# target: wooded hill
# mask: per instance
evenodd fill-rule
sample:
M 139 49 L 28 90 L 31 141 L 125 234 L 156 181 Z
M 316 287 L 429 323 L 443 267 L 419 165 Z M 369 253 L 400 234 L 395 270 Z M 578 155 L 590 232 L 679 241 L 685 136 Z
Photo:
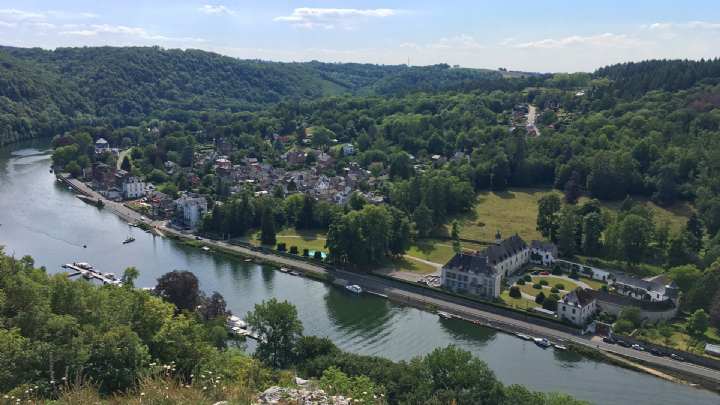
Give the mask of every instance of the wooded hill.
M 232 111 L 251 110 L 286 99 L 307 99 L 340 94 L 368 94 L 391 95 L 420 91 L 433 91 L 469 89 L 509 89 L 509 84 L 498 71 L 455 68 L 443 65 L 425 67 L 387 66 L 369 64 L 283 63 L 238 59 L 198 50 L 168 50 L 157 47 L 105 47 L 61 48 L 51 51 L 34 48 L 0 47 L 0 144 L 26 138 L 55 135 L 73 124 L 109 124 L 115 127 L 136 123 L 154 113 L 176 109 L 186 111 L 223 110 Z

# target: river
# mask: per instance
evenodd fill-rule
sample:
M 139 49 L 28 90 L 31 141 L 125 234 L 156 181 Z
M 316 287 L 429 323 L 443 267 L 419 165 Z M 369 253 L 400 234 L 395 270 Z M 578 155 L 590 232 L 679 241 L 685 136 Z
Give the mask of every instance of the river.
M 435 348 L 453 344 L 470 351 L 489 365 L 504 383 L 525 385 L 535 390 L 564 392 L 596 404 L 618 404 L 651 405 L 659 402 L 671 404 L 720 404 L 720 396 L 711 392 L 665 381 L 645 374 L 590 360 L 574 354 L 541 349 L 516 337 L 455 320 L 440 320 L 436 315 L 413 308 L 398 305 L 377 297 L 354 295 L 322 283 L 281 273 L 268 266 L 263 266 L 224 256 L 210 254 L 132 228 L 110 213 L 85 204 L 57 182 L 49 171 L 50 161 L 47 140 L 10 146 L 0 150 L 0 245 L 5 245 L 5 252 L 19 257 L 30 255 L 50 272 L 60 271 L 60 264 L 75 261 L 90 262 L 103 271 L 119 274 L 128 266 L 135 266 L 141 271 L 137 286 L 154 286 L 157 278 L 166 272 L 176 269 L 192 270 L 197 276 L 205 292 L 219 291 L 225 298 L 231 311 L 242 316 L 256 303 L 272 297 L 292 302 L 297 308 L 307 334 L 330 337 L 341 349 L 362 354 L 383 356 L 395 360 L 407 359 L 427 353 Z M 134 243 L 123 245 L 122 241 L 131 233 L 136 239 Z

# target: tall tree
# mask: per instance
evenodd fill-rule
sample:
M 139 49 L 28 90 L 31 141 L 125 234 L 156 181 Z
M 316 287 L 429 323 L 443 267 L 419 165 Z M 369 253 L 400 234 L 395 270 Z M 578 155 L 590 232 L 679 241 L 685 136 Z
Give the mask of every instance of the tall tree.
M 257 334 L 260 339 L 256 351 L 256 356 L 268 365 L 278 368 L 284 368 L 292 364 L 294 357 L 293 349 L 302 335 L 303 327 L 298 317 L 296 308 L 287 301 L 281 302 L 273 298 L 255 305 L 254 310 L 247 314 L 246 320 L 250 329 Z
M 456 254 L 460 253 L 462 249 L 461 248 L 459 233 L 459 224 L 457 220 L 452 221 L 452 227 L 451 234 L 453 250 Z
M 700 251 L 702 247 L 702 243 L 704 234 L 704 228 L 697 214 L 693 213 L 688 220 L 686 224 L 686 229 L 688 233 L 691 237 L 688 240 L 689 247 L 696 253 Z
M 159 296 L 174 304 L 178 310 L 194 311 L 200 302 L 201 298 L 198 279 L 192 272 L 175 270 L 165 274 L 157 280 L 157 284 L 154 291 Z
M 265 204 L 262 215 L 261 222 L 261 235 L 260 239 L 262 244 L 267 245 L 274 246 L 276 242 L 276 236 L 275 217 L 272 209 L 269 204 Z
M 574 170 L 570 178 L 566 183 L 564 189 L 564 199 L 566 203 L 571 204 L 576 204 L 581 195 L 581 183 L 580 174 Z
M 433 228 L 433 217 L 432 212 L 424 202 L 421 202 L 415 210 L 413 214 L 413 219 L 418 236 L 423 237 L 427 237 L 431 232 Z
M 561 203 L 560 199 L 556 194 L 552 193 L 542 197 L 538 202 L 538 209 L 537 224 L 536 229 L 545 237 L 555 241 L 557 236 L 556 234 L 558 226 L 558 214 L 561 208 Z
M 557 236 L 558 247 L 562 254 L 566 256 L 572 256 L 578 252 L 578 234 L 577 236 L 578 230 L 579 218 L 574 209 L 567 205 L 561 212 L 559 216 L 559 222 Z
M 595 255 L 599 254 L 602 248 L 601 239 L 602 233 L 604 228 L 602 218 L 599 213 L 593 212 L 582 218 L 583 224 L 582 249 L 585 254 L 591 255 Z

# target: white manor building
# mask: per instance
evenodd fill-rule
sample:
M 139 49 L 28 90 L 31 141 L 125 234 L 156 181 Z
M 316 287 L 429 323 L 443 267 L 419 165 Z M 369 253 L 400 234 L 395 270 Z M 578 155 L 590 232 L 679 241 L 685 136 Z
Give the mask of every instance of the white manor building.
M 557 312 L 558 318 L 568 321 L 578 326 L 585 326 L 598 310 L 597 301 L 591 293 L 581 288 L 577 288 L 576 290 L 569 293 L 559 300 L 557 304 Z
M 192 229 L 196 229 L 203 216 L 207 211 L 207 200 L 202 196 L 184 195 L 174 201 L 178 212 L 178 215 L 184 225 Z
M 478 252 L 459 252 L 441 268 L 441 283 L 443 287 L 453 291 L 467 293 L 490 299 L 499 297 L 501 293 L 501 283 L 503 278 L 511 276 L 531 261 L 531 249 L 521 237 L 515 235 L 503 240 L 498 232 L 495 243 Z M 543 259 L 538 264 L 548 265 L 552 264 L 557 256 L 557 248 L 551 243 L 545 243 L 533 241 L 532 244 Z

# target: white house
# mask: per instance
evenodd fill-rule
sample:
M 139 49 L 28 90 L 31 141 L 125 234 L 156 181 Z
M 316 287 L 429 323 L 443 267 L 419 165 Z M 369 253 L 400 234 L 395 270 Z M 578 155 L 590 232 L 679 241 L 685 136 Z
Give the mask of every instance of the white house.
M 184 225 L 192 229 L 197 227 L 202 217 L 207 211 L 207 202 L 205 198 L 201 196 L 183 195 L 175 201 L 177 211 Z
M 110 149 L 109 144 L 107 140 L 102 137 L 95 141 L 95 151 L 96 153 L 100 153 L 111 150 Z
M 530 261 L 535 264 L 538 264 L 544 266 L 551 266 L 555 261 L 558 257 L 558 250 L 555 244 L 548 242 L 533 240 L 530 246 Z
M 342 152 L 343 156 L 349 156 L 354 154 L 355 153 L 355 149 L 353 145 L 349 143 L 348 144 L 344 144 L 342 147 Z
M 134 176 L 130 176 L 123 181 L 122 186 L 122 192 L 123 198 L 128 199 L 134 199 L 142 197 L 146 194 L 146 183 Z
M 557 310 L 558 318 L 568 321 L 578 326 L 583 326 L 587 324 L 592 317 L 597 311 L 597 300 L 587 291 L 581 288 L 579 288 L 574 291 L 570 292 L 558 301 Z
M 618 274 L 611 278 L 609 283 L 614 289 L 616 293 L 630 297 L 636 300 L 658 302 L 668 300 L 675 300 L 679 292 L 678 286 L 671 280 L 663 276 L 658 276 L 644 279 L 640 279 L 628 276 Z

